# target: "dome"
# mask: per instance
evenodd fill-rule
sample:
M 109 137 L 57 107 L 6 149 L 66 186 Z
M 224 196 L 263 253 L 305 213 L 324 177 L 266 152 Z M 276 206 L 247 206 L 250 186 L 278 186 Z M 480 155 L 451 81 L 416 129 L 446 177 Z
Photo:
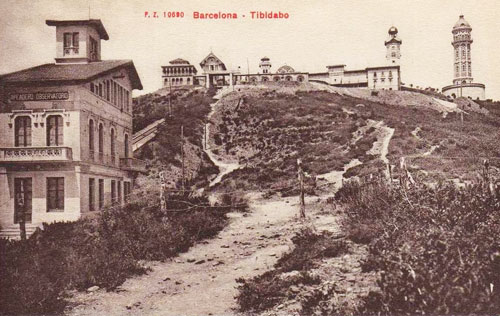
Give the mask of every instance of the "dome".
M 261 61 L 269 61 L 270 59 L 269 58 L 265 56 L 266 57 L 261 58 Z
M 277 71 L 279 73 L 292 73 L 296 71 L 291 67 L 287 65 L 283 65 L 285 66 L 281 66 Z
M 471 28 L 470 24 L 465 20 L 463 15 L 461 15 L 460 14 L 459 19 L 454 26 L 453 29 L 462 28 Z
M 398 29 L 394 26 L 393 26 L 389 29 L 388 33 L 391 35 L 394 35 L 398 33 Z

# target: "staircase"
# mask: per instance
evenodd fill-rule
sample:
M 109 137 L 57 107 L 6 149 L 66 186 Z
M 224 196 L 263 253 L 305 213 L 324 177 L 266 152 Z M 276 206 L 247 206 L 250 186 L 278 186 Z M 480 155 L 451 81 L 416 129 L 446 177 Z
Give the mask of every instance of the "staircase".
M 14 239 L 19 240 L 20 238 L 20 231 L 19 224 L 15 224 L 1 229 L 0 232 L 0 238 Z M 28 223 L 26 225 L 26 235 L 28 239 L 35 231 L 39 226 L 39 225 Z

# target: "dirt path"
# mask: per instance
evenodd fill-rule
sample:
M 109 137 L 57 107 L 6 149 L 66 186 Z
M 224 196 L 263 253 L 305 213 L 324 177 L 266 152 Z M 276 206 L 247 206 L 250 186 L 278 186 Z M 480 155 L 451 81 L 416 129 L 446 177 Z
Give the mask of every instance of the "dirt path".
M 298 227 L 298 222 L 294 220 L 297 210 L 297 198 L 292 197 L 279 200 L 257 200 L 251 204 L 252 212 L 247 216 L 237 213 L 231 213 L 232 223 L 215 238 L 195 246 L 187 252 L 165 263 L 153 263 L 151 272 L 145 275 L 128 279 L 116 292 L 106 292 L 102 290 L 92 293 L 78 293 L 72 300 L 77 306 L 66 315 L 209 315 L 234 314 L 236 287 L 236 279 L 241 277 L 248 278 L 270 269 L 283 252 L 287 251 L 291 243 L 289 239 Z

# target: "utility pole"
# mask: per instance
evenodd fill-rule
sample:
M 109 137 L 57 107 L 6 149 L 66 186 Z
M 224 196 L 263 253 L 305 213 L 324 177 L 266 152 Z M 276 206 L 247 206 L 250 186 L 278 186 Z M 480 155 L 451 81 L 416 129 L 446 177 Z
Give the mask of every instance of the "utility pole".
M 169 94 L 168 103 L 169 113 L 169 117 L 173 116 L 172 115 L 172 106 L 171 102 L 172 96 L 172 84 L 170 79 L 169 81 Z
M 302 167 L 302 163 L 301 159 L 297 159 L 298 172 L 298 176 L 300 188 L 300 195 L 299 199 L 300 205 L 300 217 L 301 219 L 305 219 L 305 207 L 304 188 L 304 173 Z
M 182 124 L 181 126 L 181 149 L 182 167 L 182 193 L 184 196 L 185 184 L 185 173 L 184 154 L 184 128 Z
M 209 149 L 207 147 L 208 129 L 208 124 L 207 122 L 204 126 L 204 148 L 205 150 Z

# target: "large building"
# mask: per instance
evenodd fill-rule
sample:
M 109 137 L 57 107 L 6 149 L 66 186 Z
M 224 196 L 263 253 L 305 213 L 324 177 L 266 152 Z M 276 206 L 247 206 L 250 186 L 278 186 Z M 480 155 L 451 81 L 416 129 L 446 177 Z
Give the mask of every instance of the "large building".
M 388 65 L 373 67 L 369 67 L 357 70 L 346 70 L 346 65 L 342 64 L 327 66 L 327 72 L 309 74 L 309 81 L 326 83 L 338 87 L 353 87 L 373 89 L 392 90 L 400 90 L 401 86 L 401 73 L 399 63 L 401 57 L 400 48 L 402 42 L 399 38 L 397 28 L 393 26 L 389 30 L 389 39 L 385 41 L 386 51 L 386 58 Z
M 86 214 L 92 214 L 108 205 L 120 205 L 126 200 L 131 191 L 134 179 L 138 172 L 145 171 L 144 164 L 132 157 L 132 90 L 143 88 L 132 60 L 101 60 L 101 40 L 109 40 L 108 34 L 100 20 L 85 20 L 63 21 L 47 20 L 45 24 L 56 27 L 56 54 L 55 63 L 41 65 L 0 76 L 0 222 L 3 236 L 18 235 L 18 223 L 24 219 L 29 230 L 44 222 L 75 220 Z
M 472 29 L 469 23 L 465 20 L 463 15 L 460 15 L 458 20 L 452 30 L 453 38 L 452 45 L 454 49 L 453 61 L 454 69 L 454 75 L 453 84 L 443 87 L 442 90 L 443 94 L 454 98 L 459 97 L 469 97 L 473 99 L 485 99 L 485 85 L 480 83 L 474 83 L 472 75 L 471 45 L 473 41 L 471 34 Z

